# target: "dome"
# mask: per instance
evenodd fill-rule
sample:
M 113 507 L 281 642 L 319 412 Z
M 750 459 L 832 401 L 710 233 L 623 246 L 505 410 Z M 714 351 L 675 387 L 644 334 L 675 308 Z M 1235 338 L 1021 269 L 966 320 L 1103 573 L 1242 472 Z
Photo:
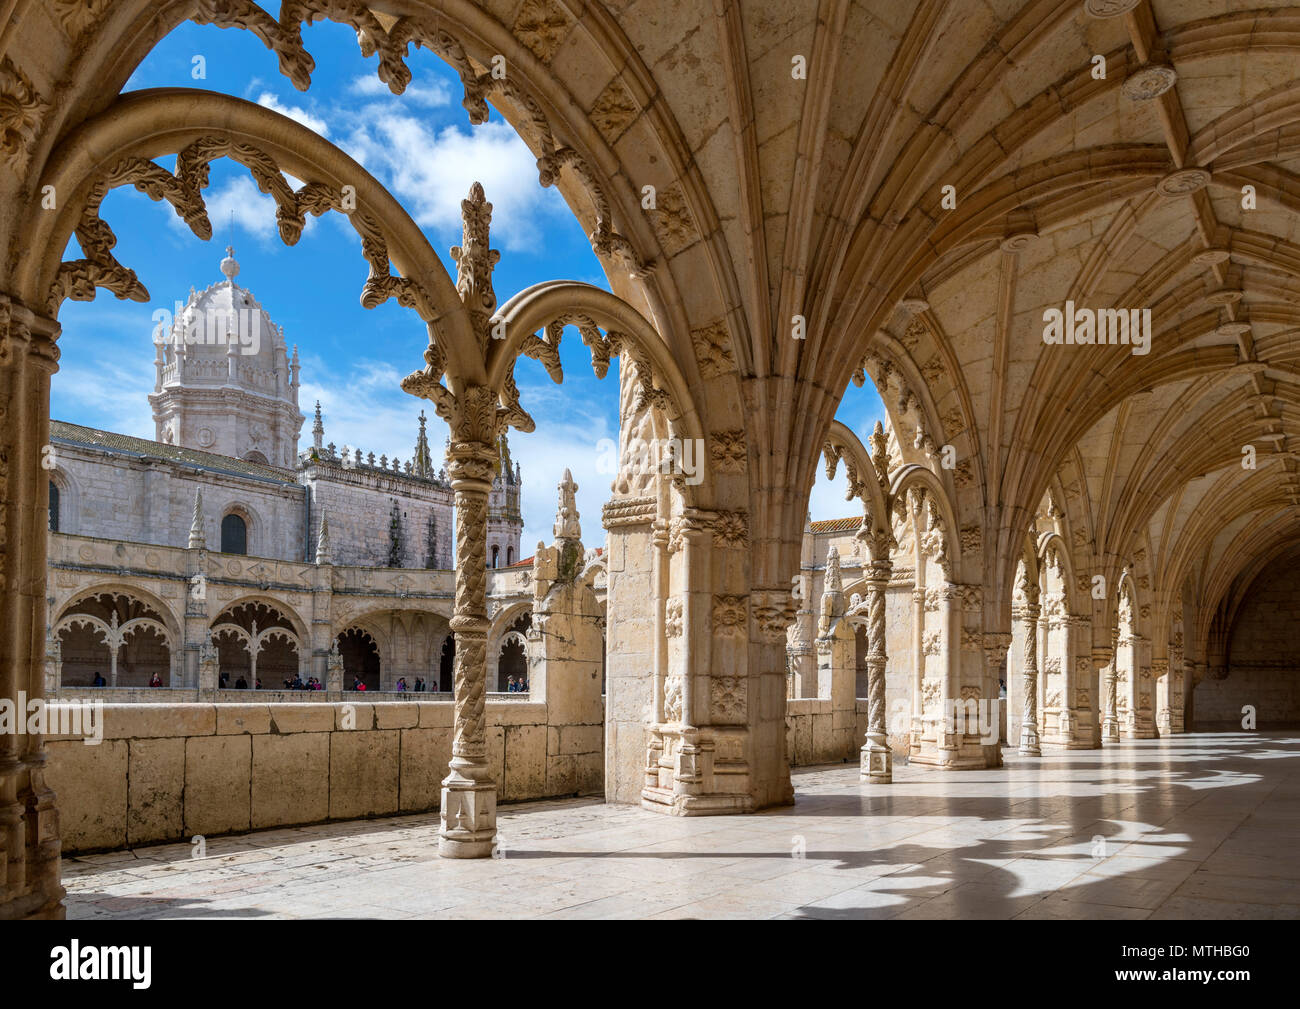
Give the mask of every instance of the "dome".
M 285 343 L 283 333 L 248 289 L 234 282 L 241 269 L 229 246 L 219 268 L 225 278 L 198 292 L 192 291 L 184 305 L 179 304 L 167 342 L 170 350 L 186 359 L 185 382 L 230 384 L 231 370 L 226 358 L 237 357 L 237 384 L 268 394 L 277 393 L 276 373 L 285 369 Z

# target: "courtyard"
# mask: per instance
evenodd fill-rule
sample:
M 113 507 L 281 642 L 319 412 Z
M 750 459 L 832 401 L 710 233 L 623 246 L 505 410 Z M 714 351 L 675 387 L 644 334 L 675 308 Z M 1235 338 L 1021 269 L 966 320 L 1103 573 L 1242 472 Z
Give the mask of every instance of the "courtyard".
M 1005 749 L 1005 768 L 947 775 L 899 764 L 890 789 L 864 787 L 853 764 L 794 770 L 796 804 L 747 816 L 668 818 L 636 807 L 576 798 L 501 806 L 497 857 L 481 860 L 439 859 L 437 813 L 205 838 L 200 859 L 195 844 L 173 844 L 65 858 L 63 866 L 69 920 L 205 918 L 464 918 L 1231 919 L 1295 918 L 1300 912 L 1300 862 L 1284 857 L 1300 831 L 1300 733 L 1227 733 L 1184 735 L 1024 759 Z

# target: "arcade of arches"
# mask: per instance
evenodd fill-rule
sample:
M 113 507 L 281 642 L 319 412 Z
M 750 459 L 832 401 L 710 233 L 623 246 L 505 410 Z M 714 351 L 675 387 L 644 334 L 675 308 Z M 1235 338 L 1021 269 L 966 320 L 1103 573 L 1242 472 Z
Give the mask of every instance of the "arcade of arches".
M 618 356 L 622 465 L 602 514 L 607 580 L 603 628 L 589 602 L 554 603 L 583 627 L 535 617 L 521 638 L 550 642 L 552 698 L 572 649 L 605 639 L 605 799 L 678 815 L 742 813 L 795 801 L 789 767 L 801 754 L 860 760 L 863 789 L 889 789 L 895 759 L 949 773 L 1000 766 L 999 741 L 954 717 L 1008 695 L 1007 742 L 1027 756 L 1238 724 L 1246 704 L 1264 729 L 1300 723 L 1300 580 L 1300 301 L 1300 16 L 1280 3 L 1195 0 L 746 0 L 714 5 L 678 0 L 341 0 L 283 1 L 276 18 L 252 2 L 11 0 L 0 34 L 0 489 L 0 697 L 41 696 L 46 629 L 49 401 L 64 299 L 148 298 L 98 210 L 108 188 L 130 184 L 171 205 L 201 239 L 213 233 L 202 198 L 209 161 L 226 156 L 248 167 L 277 202 L 280 237 L 296 243 L 308 213 L 344 212 L 343 186 L 355 187 L 361 303 L 396 300 L 427 328 L 429 347 L 401 385 L 450 425 L 447 472 L 455 497 L 454 647 L 434 646 L 453 668 L 455 703 L 450 769 L 440 766 L 443 855 L 481 858 L 493 850 L 497 793 L 484 741 L 488 676 L 519 657 L 488 654 L 486 503 L 501 433 L 535 426 L 513 374 L 524 355 L 562 381 L 558 342 L 581 338 L 600 377 Z M 252 32 L 303 91 L 314 67 L 303 22 L 322 17 L 352 26 L 391 91 L 403 92 L 410 43 L 433 50 L 459 73 L 471 123 L 499 109 L 535 153 L 541 185 L 557 186 L 589 235 L 614 292 L 560 279 L 497 300 L 489 192 L 469 192 L 453 278 L 403 206 L 346 154 L 298 123 L 229 95 L 181 88 L 118 93 L 161 36 L 186 20 Z M 41 735 L 0 735 L 0 915 L 59 915 L 59 799 L 49 787 Z M 140 676 L 169 662 L 169 630 L 145 607 L 106 593 L 61 629 L 67 662 L 104 663 L 101 641 L 127 639 L 117 675 Z M 229 613 L 217 648 L 265 635 L 257 663 L 324 673 L 329 655 L 252 607 Z M 583 591 L 584 558 L 562 499 L 554 544 L 534 557 L 534 599 Z M 805 528 L 817 468 L 847 477 L 854 521 L 839 534 Z M 870 380 L 883 397 L 890 423 L 863 440 L 833 418 L 845 392 Z M 698 444 L 705 465 L 688 479 L 671 453 L 645 467 L 635 446 Z M 826 720 L 806 741 L 787 727 L 800 710 Z M 346 645 L 360 656 L 376 632 L 362 626 Z

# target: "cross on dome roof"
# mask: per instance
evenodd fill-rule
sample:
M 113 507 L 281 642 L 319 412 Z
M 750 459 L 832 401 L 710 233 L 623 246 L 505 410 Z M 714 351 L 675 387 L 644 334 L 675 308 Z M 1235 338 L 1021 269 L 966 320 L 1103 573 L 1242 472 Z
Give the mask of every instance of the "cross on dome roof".
M 221 261 L 220 266 L 221 271 L 232 284 L 235 276 L 240 272 L 240 267 L 234 256 L 234 250 L 232 245 L 227 245 L 226 250 L 227 256 Z

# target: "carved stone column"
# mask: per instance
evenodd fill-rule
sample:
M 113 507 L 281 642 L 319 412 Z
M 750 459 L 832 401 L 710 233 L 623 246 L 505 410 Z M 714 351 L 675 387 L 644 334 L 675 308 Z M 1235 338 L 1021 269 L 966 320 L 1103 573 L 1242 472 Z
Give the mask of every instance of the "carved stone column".
M 1019 753 L 1023 756 L 1037 756 L 1041 754 L 1037 723 L 1038 667 L 1038 626 L 1040 610 L 1037 600 L 1037 591 L 1026 592 L 1027 600 L 1021 611 L 1023 634 L 1022 669 L 1023 681 L 1023 712 L 1020 730 Z
M 473 439 L 461 440 L 454 435 L 448 454 L 448 473 L 454 494 L 456 530 L 456 580 L 454 614 L 449 624 L 455 635 L 454 682 L 454 732 L 449 775 L 443 780 L 439 853 L 444 857 L 469 858 L 491 856 L 496 834 L 496 791 L 487 760 L 485 710 L 487 668 L 486 651 L 489 622 L 486 612 L 486 516 L 497 451 L 491 443 Z M 466 393 L 484 399 L 489 390 L 473 388 Z M 494 409 L 495 396 L 487 404 Z
M 922 738 L 924 733 L 923 712 L 923 686 L 926 668 L 926 657 L 924 643 L 925 617 L 925 587 L 919 581 L 920 571 L 924 565 L 918 565 L 918 581 L 912 592 L 913 671 L 912 688 L 912 722 L 910 752 L 913 757 L 919 754 L 922 748 Z
M 868 726 L 865 743 L 861 750 L 860 780 L 880 784 L 892 782 L 892 752 L 888 743 L 886 717 L 886 676 L 887 657 L 885 607 L 885 595 L 891 572 L 891 564 L 886 550 L 880 558 L 871 560 L 867 566 L 867 631 L 868 651 L 866 662 L 868 673 Z
M 1101 651 L 1094 649 L 1093 654 L 1094 663 L 1098 663 L 1100 655 L 1103 664 L 1101 668 L 1102 709 L 1103 713 L 1101 737 L 1105 743 L 1117 743 L 1120 737 L 1117 709 L 1116 654 L 1115 648 Z
M 0 296 L 0 698 L 16 706 L 19 731 L 0 733 L 0 918 L 63 918 L 63 890 L 59 880 L 60 828 L 55 796 L 44 780 L 46 757 L 43 734 L 26 734 L 25 705 L 18 704 L 24 695 L 28 703 L 45 697 L 44 661 L 48 532 L 46 500 L 53 451 L 49 441 L 49 385 L 58 357 L 58 324 Z
M 996 719 L 999 743 L 986 747 L 986 757 L 990 759 L 989 767 L 1002 766 L 1001 743 L 1005 741 L 1005 707 L 1000 696 L 1000 683 L 1004 681 L 1006 670 L 1007 657 L 1012 641 L 1012 634 L 1008 632 L 984 632 L 983 643 L 986 667 L 986 679 L 990 684 L 990 719 Z

